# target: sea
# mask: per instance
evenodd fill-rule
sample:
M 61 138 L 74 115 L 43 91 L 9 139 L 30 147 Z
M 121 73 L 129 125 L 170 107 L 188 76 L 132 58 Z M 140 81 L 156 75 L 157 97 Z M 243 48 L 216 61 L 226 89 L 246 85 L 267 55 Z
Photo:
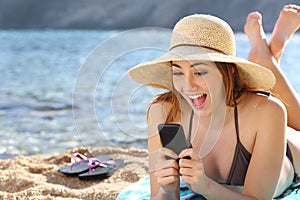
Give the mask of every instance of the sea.
M 156 94 L 164 92 L 164 90 L 151 88 L 134 83 L 127 75 L 127 70 L 140 63 L 150 61 L 164 54 L 168 49 L 171 30 L 151 27 L 128 30 L 0 30 L 0 149 L 0 158 L 8 158 L 20 155 L 55 155 L 72 148 L 82 146 L 99 148 L 109 146 L 115 146 L 123 148 L 147 148 L 147 133 L 146 112 L 150 102 Z M 281 67 L 298 94 L 300 94 L 300 65 L 298 59 L 300 52 L 300 35 L 296 34 L 291 39 L 282 57 Z M 238 56 L 246 59 L 250 48 L 247 36 L 242 33 L 235 33 Z M 267 34 L 267 39 L 271 35 Z

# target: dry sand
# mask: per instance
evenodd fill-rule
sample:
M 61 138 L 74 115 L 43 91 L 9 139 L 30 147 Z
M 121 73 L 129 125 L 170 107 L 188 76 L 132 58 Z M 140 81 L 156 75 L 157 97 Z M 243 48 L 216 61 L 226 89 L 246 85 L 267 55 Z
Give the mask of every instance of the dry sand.
M 144 177 L 148 174 L 148 155 L 147 150 L 133 149 L 123 149 L 110 147 L 98 149 L 88 149 L 81 147 L 66 152 L 56 156 L 43 156 L 39 155 L 33 156 L 21 156 L 6 160 L 0 160 L 0 199 L 69 199 L 105 199 L 103 200 L 115 199 L 120 191 Z M 57 171 L 59 167 L 70 164 L 71 155 L 76 152 L 79 152 L 87 156 L 108 155 L 112 156 L 115 159 L 122 159 L 125 161 L 125 165 L 119 169 L 110 177 L 104 180 L 90 181 L 84 181 L 80 180 L 76 177 L 68 177 L 62 174 Z

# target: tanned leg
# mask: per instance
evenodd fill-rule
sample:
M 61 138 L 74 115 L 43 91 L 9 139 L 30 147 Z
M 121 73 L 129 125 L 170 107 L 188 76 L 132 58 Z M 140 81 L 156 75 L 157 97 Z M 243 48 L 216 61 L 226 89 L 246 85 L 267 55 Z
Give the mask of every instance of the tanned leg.
M 278 62 L 274 58 L 268 45 L 265 36 L 262 25 L 262 16 L 257 12 L 253 12 L 248 15 L 246 23 L 244 27 L 245 32 L 249 39 L 251 45 L 251 49 L 247 58 L 251 61 L 261 65 L 269 69 L 273 72 L 276 77 L 276 83 L 271 92 L 279 96 L 280 99 L 282 100 L 286 107 L 288 115 L 288 125 L 294 129 L 300 131 L 300 102 L 296 93 L 280 68 Z M 276 31 L 271 42 L 273 42 L 273 47 L 280 45 L 275 45 L 275 35 L 280 35 L 281 32 L 281 38 L 285 31 L 281 31 L 279 25 L 279 21 L 283 21 L 283 16 L 280 16 L 281 20 L 278 20 Z M 280 56 L 285 45 L 281 45 L 281 48 L 277 48 L 277 55 L 280 51 Z M 294 27 L 293 23 L 287 23 L 283 28 L 287 29 L 289 25 Z M 285 32 L 289 35 L 284 38 L 290 38 L 293 34 L 290 32 Z M 285 43 L 288 41 L 286 39 Z

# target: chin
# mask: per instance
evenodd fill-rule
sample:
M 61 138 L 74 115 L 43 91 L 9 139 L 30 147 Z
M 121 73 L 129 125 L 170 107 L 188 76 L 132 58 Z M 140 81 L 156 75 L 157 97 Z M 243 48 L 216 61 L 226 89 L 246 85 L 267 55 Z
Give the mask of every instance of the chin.
M 193 108 L 193 109 L 196 114 L 197 115 L 202 118 L 207 118 L 212 116 L 212 112 L 211 109 L 207 109 L 203 108 L 201 109 Z

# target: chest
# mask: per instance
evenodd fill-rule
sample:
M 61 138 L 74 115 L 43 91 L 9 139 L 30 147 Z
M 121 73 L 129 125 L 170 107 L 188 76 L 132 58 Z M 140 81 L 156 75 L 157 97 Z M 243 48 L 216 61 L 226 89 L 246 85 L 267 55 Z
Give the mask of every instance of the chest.
M 236 157 L 235 156 L 236 151 L 239 153 L 240 148 L 237 148 L 237 144 L 239 143 L 239 147 L 243 146 L 249 153 L 252 153 L 253 146 L 255 141 L 255 134 L 253 129 L 249 127 L 248 128 L 249 124 L 239 124 L 239 133 L 237 133 L 236 127 L 234 121 L 233 121 L 220 129 L 221 130 L 215 130 L 209 131 L 208 130 L 204 137 L 203 134 L 196 134 L 192 143 L 194 147 L 198 151 L 203 163 L 205 171 L 208 176 L 221 183 L 225 183 L 232 167 L 233 161 Z

